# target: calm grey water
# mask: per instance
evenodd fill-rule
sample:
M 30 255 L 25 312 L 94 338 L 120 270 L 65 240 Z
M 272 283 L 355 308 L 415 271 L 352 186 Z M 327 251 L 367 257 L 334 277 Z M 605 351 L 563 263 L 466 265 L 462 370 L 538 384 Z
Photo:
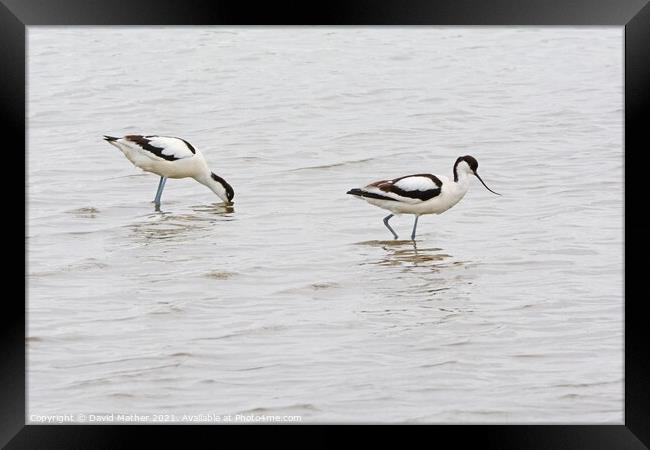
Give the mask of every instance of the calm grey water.
M 28 414 L 136 414 L 299 415 L 306 422 L 555 423 L 621 423 L 623 419 L 623 103 L 622 28 L 218 28 L 28 28 Z M 485 183 L 504 196 L 493 196 L 475 180 L 464 200 L 445 214 L 421 218 L 416 249 L 410 241 L 392 241 L 381 220 L 386 213 L 344 193 L 378 179 L 423 172 L 450 175 L 455 158 L 466 153 L 477 157 Z M 234 210 L 226 212 L 212 192 L 192 180 L 169 180 L 160 214 L 151 205 L 159 179 L 132 166 L 119 151 L 102 141 L 102 134 L 122 135 L 131 133 L 179 135 L 201 149 L 215 172 L 235 186 Z M 392 225 L 404 239 L 410 234 L 412 216 L 394 217 Z

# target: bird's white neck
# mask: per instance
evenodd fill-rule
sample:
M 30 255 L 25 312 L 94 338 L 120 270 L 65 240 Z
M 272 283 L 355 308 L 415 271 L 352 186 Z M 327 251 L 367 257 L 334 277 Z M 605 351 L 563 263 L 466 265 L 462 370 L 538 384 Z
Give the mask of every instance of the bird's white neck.
M 207 172 L 198 177 L 194 178 L 200 183 L 203 184 L 215 193 L 223 202 L 230 203 L 230 199 L 228 197 L 228 191 L 229 185 L 221 178 L 215 175 L 209 170 Z
M 456 179 L 452 185 L 454 187 L 453 191 L 455 191 L 454 193 L 458 199 L 458 202 L 466 194 L 469 188 L 470 182 L 470 173 L 465 170 L 457 170 Z
M 470 179 L 468 174 L 463 172 L 458 174 L 458 179 L 455 183 L 457 187 L 457 189 L 463 193 L 464 194 L 468 191 L 470 183 Z
M 457 174 L 457 178 L 458 178 L 457 182 L 460 183 L 464 182 L 468 183 L 469 181 L 469 172 L 463 170 L 459 170 Z
M 453 171 L 454 173 L 454 181 L 458 186 L 460 188 L 464 188 L 465 192 L 468 188 L 469 184 L 469 175 L 473 174 L 472 170 L 466 161 L 461 160 L 455 164 Z

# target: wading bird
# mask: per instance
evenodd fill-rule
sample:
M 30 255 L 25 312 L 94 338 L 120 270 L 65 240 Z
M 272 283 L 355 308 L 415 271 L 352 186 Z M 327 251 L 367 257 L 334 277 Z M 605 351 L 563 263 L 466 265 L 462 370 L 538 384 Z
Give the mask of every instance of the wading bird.
M 233 188 L 222 178 L 212 172 L 208 167 L 203 155 L 188 142 L 180 138 L 152 135 L 145 136 L 139 135 L 128 135 L 121 138 L 109 136 L 104 136 L 105 140 L 117 148 L 137 167 L 145 171 L 159 175 L 160 179 L 154 202 L 157 210 L 159 210 L 161 197 L 167 178 L 193 178 L 210 189 L 226 203 L 231 203 L 234 196 Z
M 372 183 L 361 189 L 351 189 L 347 193 L 363 199 L 373 205 L 392 212 L 382 220 L 396 240 L 398 236 L 388 223 L 389 219 L 395 214 L 415 214 L 415 220 L 410 240 L 415 240 L 419 215 L 432 214 L 439 214 L 447 210 L 459 202 L 469 189 L 469 176 L 474 175 L 492 194 L 501 195 L 489 189 L 477 173 L 478 163 L 474 157 L 467 155 L 458 158 L 453 167 L 453 181 L 444 176 L 438 176 L 430 174 L 418 174 L 401 177 L 390 180 L 383 180 Z

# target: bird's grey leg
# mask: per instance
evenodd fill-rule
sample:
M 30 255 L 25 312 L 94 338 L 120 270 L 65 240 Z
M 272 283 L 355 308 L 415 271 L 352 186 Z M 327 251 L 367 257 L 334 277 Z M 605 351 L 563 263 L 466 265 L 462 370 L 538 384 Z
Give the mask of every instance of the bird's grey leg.
M 416 231 L 417 226 L 419 217 L 419 215 L 416 215 L 415 218 L 413 230 L 411 236 L 411 240 L 415 241 Z
M 385 225 L 390 231 L 393 234 L 394 238 L 394 239 L 398 239 L 398 236 L 388 223 L 389 219 L 393 217 L 393 214 L 390 214 L 384 218 L 383 221 Z
M 154 201 L 157 211 L 158 210 L 160 206 L 160 201 L 163 189 L 164 189 L 165 183 L 167 178 L 161 176 L 156 195 Z

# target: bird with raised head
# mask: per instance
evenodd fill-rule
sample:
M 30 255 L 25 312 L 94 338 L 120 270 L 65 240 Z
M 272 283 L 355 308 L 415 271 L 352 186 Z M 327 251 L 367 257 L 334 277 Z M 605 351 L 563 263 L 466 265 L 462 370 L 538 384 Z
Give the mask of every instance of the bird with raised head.
M 475 176 L 492 194 L 501 195 L 489 189 L 477 173 L 478 163 L 474 157 L 467 155 L 458 158 L 455 162 L 453 168 L 453 181 L 445 176 L 438 176 L 430 174 L 418 174 L 405 176 L 389 180 L 382 180 L 374 182 L 362 188 L 351 189 L 346 193 L 362 199 L 375 206 L 391 211 L 391 213 L 383 219 L 385 225 L 393 235 L 396 240 L 398 236 L 389 224 L 389 220 L 396 214 L 415 214 L 415 220 L 410 240 L 415 240 L 416 232 L 419 216 L 429 214 L 440 214 L 452 207 L 460 201 L 468 191 L 470 176 Z

